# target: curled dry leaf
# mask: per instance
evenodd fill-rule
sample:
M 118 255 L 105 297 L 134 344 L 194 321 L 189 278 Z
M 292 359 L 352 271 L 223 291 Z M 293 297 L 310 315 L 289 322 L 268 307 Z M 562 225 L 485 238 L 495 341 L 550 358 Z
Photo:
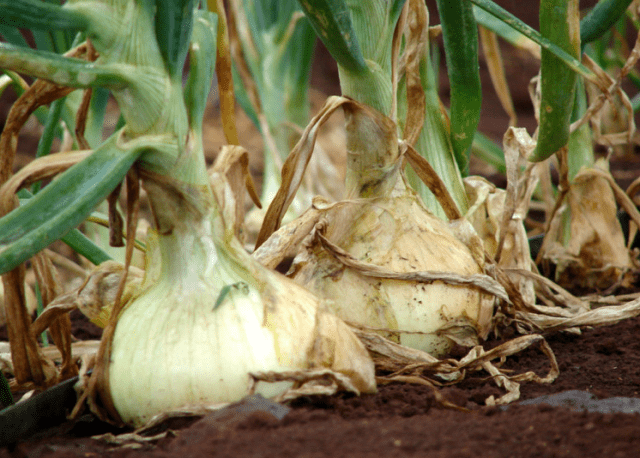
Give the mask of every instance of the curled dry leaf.
M 234 145 L 225 145 L 220 153 L 217 157 L 215 163 L 209 170 L 209 174 L 210 180 L 219 179 L 222 174 L 229 185 L 228 189 L 231 195 L 224 198 L 230 202 L 227 206 L 234 208 L 235 212 L 232 218 L 227 220 L 228 224 L 233 224 L 235 236 L 243 243 L 245 239 L 244 226 L 244 189 L 248 192 L 253 202 L 258 208 L 262 208 L 254 183 L 249 170 L 249 153 L 243 147 Z M 218 185 L 211 183 L 212 189 Z
M 489 373 L 497 385 L 505 389 L 506 393 L 496 400 L 492 396 L 486 401 L 488 405 L 509 403 L 519 399 L 519 387 L 521 382 L 552 383 L 559 375 L 559 368 L 552 350 L 541 335 L 534 334 L 518 337 L 487 351 L 480 346 L 475 346 L 460 360 L 450 359 L 439 359 L 419 350 L 408 348 L 391 341 L 376 333 L 363 329 L 356 329 L 356 333 L 372 354 L 377 367 L 393 373 L 381 380 L 388 382 L 392 381 L 417 382 L 406 378 L 410 376 L 422 380 L 433 386 L 440 386 L 458 382 L 464 379 L 467 373 L 484 370 Z M 550 366 L 549 372 L 543 377 L 531 372 L 519 374 L 509 374 L 499 369 L 499 364 L 494 364 L 494 361 L 500 361 L 529 347 L 538 344 L 549 360 Z
M 339 372 L 328 369 L 305 369 L 307 370 L 272 372 L 254 372 L 250 374 L 251 382 L 249 393 L 253 395 L 257 388 L 259 382 L 277 383 L 282 382 L 290 382 L 292 386 L 274 398 L 274 402 L 284 402 L 305 396 L 318 395 L 332 395 L 340 391 L 349 391 L 358 394 L 359 391 L 350 378 Z
M 528 212 L 531 196 L 538 182 L 535 170 L 540 167 L 532 164 L 526 169 L 522 177 L 518 176 L 519 164 L 530 155 L 535 146 L 524 129 L 511 127 L 505 134 L 503 143 L 507 168 L 507 190 L 499 189 L 483 178 L 474 176 L 465 178 L 464 183 L 470 207 L 465 216 L 472 224 L 476 232 L 481 239 L 486 253 L 496 260 L 498 266 L 503 269 L 517 268 L 530 271 L 533 265 L 524 220 Z M 529 278 L 519 277 L 510 279 L 515 283 L 522 298 L 528 304 L 535 304 L 536 298 L 534 284 Z
M 37 334 L 47 328 L 53 318 L 57 315 L 67 313 L 77 308 L 93 323 L 103 328 L 106 326 L 116 301 L 119 285 L 124 273 L 124 265 L 114 261 L 107 261 L 94 268 L 80 286 L 72 291 L 58 296 L 37 319 L 33 324 L 32 331 Z M 138 294 L 144 275 L 144 271 L 132 266 L 129 270 L 123 295 L 121 300 L 126 303 Z
M 588 121 L 593 125 L 594 140 L 598 143 L 607 147 L 612 147 L 618 152 L 624 152 L 631 146 L 636 130 L 634 112 L 632 105 L 627 95 L 621 87 L 622 81 L 635 65 L 640 55 L 640 35 L 638 35 L 636 42 L 624 65 L 616 79 L 613 78 L 585 53 L 583 57 L 585 65 L 592 70 L 598 78 L 598 83 L 586 82 L 586 88 L 591 102 L 583 117 L 572 124 L 571 130 L 575 131 L 584 123 Z
M 562 316 L 554 316 L 541 310 L 542 313 L 538 314 L 530 313 L 526 315 L 527 319 L 546 331 L 560 331 L 578 327 L 589 326 L 600 326 L 614 324 L 624 319 L 640 316 L 640 300 L 636 299 L 625 303 L 621 305 L 610 305 L 604 306 L 591 310 L 582 310 Z

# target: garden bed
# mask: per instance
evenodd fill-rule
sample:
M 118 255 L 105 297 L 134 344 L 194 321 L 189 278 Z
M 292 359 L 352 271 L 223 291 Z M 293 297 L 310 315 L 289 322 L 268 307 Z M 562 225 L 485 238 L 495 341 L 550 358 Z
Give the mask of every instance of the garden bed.
M 431 387 L 401 383 L 378 386 L 378 393 L 359 396 L 344 394 L 331 397 L 303 398 L 288 404 L 288 412 L 280 420 L 267 411 L 234 407 L 203 417 L 188 417 L 170 420 L 134 439 L 124 435 L 132 430 L 117 430 L 88 413 L 77 420 L 44 430 L 9 447 L 0 448 L 0 456 L 58 457 L 127 456 L 306 457 L 338 456 L 361 457 L 416 456 L 457 457 L 636 456 L 640 445 L 640 417 L 637 412 L 640 388 L 640 318 L 633 318 L 611 326 L 584 329 L 581 335 L 563 332 L 545 336 L 557 359 L 560 374 L 552 384 L 523 383 L 520 400 L 508 406 L 486 406 L 486 399 L 505 394 L 485 373 L 469 373 L 461 383 L 437 389 L 455 407 L 444 408 Z M 526 89 L 529 78 L 537 72 L 538 64 L 523 54 L 512 52 L 506 55 L 506 70 L 519 119 L 517 123 L 532 132 L 536 124 Z M 480 129 L 498 143 L 509 121 L 489 85 L 485 65 L 481 63 L 484 99 Z M 536 346 L 506 359 L 502 368 L 518 373 L 532 371 L 542 377 L 549 372 L 549 358 Z M 316 63 L 311 86 L 329 94 L 338 92 L 335 65 L 325 50 Z M 627 158 L 613 158 L 612 174 L 624 188 L 639 175 L 640 163 L 637 154 Z M 208 114 L 215 117 L 205 125 L 205 149 L 208 161 L 212 159 L 224 142 L 219 120 L 211 107 Z M 243 144 L 257 157 L 251 159 L 252 171 L 260 173 L 259 135 L 244 117 L 239 128 Z M 100 339 L 101 332 L 77 311 L 72 314 L 73 335 L 81 340 Z M 472 163 L 472 172 L 486 175 L 504 187 L 504 177 L 477 163 Z M 551 400 L 552 405 L 541 402 L 540 397 L 567 392 L 568 401 Z M 34 142 L 21 137 L 21 151 L 30 151 Z M 20 152 L 15 165 L 28 164 L 30 156 Z M 591 410 L 584 409 L 579 399 L 587 393 L 594 398 L 585 402 Z M 466 354 L 466 349 L 456 348 L 452 356 L 458 359 Z M 490 340 L 483 345 L 487 350 L 501 342 Z M 324 99 L 324 94 L 315 100 L 314 113 Z M 503 1 L 504 6 L 514 9 L 515 2 Z M 446 102 L 447 88 L 443 87 L 441 93 Z M 530 13 L 522 18 L 534 23 Z M 0 329 L 0 340 L 7 339 Z

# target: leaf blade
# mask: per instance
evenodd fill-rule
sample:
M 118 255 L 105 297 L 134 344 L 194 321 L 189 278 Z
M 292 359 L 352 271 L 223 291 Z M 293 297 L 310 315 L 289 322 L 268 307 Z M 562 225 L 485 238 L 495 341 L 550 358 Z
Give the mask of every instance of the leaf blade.
M 301 6 L 317 34 L 334 58 L 343 68 L 356 74 L 368 71 L 367 67 L 354 31 L 349 10 L 343 0 L 298 0 Z
M 16 209 L 0 220 L 0 244 L 4 245 L 0 250 L 0 273 L 4 273 L 14 268 L 55 241 L 66 235 L 69 231 L 81 223 L 94 208 L 100 202 L 120 183 L 132 165 L 145 149 L 133 148 L 124 151 L 116 146 L 115 135 L 111 142 L 106 142 L 101 148 L 81 162 L 70 168 L 31 199 L 27 204 Z
M 575 91 L 578 75 L 558 58 L 546 49 L 541 50 L 541 92 L 539 128 L 536 148 L 529 160 L 536 162 L 543 161 L 567 145 L 569 140 L 571 115 L 575 98 Z M 540 14 L 541 34 L 575 57 L 580 55 L 579 11 L 577 0 L 542 0 L 540 4 Z
M 465 0 L 437 0 L 438 9 L 442 27 L 451 92 L 450 120 L 451 134 L 451 139 L 457 163 L 462 173 L 468 169 L 469 152 L 480 118 L 482 95 L 479 72 L 478 49 L 478 37 L 477 28 L 471 4 Z
M 160 0 L 156 2 L 156 16 L 155 14 L 156 25 L 155 29 L 157 42 L 170 74 L 173 77 L 180 76 L 186 56 L 193 26 L 194 0 Z

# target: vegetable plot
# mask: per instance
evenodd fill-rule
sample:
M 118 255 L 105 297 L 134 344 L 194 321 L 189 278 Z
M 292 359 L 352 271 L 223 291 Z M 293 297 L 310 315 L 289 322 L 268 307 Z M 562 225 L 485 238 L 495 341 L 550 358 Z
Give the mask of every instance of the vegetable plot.
M 432 387 L 461 380 L 471 371 L 484 370 L 507 394 L 488 402 L 508 403 L 518 399 L 520 381 L 553 382 L 560 370 L 541 332 L 611 323 L 640 313 L 640 301 L 598 309 L 539 274 L 530 254 L 524 222 L 534 195 L 551 203 L 540 258 L 556 263 L 558 279 L 576 272 L 588 281 L 610 266 L 606 281 L 615 283 L 636 267 L 623 239 L 598 233 L 598 242 L 622 245 L 620 266 L 595 249 L 594 261 L 566 268 L 552 254 L 557 242 L 575 242 L 573 257 L 585 262 L 582 247 L 595 245 L 576 228 L 601 217 L 616 220 L 612 193 L 640 226 L 640 214 L 604 171 L 579 169 L 593 159 L 586 122 L 615 95 L 624 101 L 619 80 L 630 72 L 640 53 L 634 49 L 615 81 L 587 59 L 582 64 L 577 1 L 544 1 L 541 6 L 541 33 L 532 30 L 488 0 L 437 1 L 443 27 L 429 28 L 429 12 L 422 0 L 339 0 L 306 2 L 232 1 L 227 24 L 222 1 L 215 2 L 216 15 L 194 0 L 81 0 L 58 3 L 0 0 L 2 30 L 54 28 L 77 39 L 66 55 L 0 42 L 0 68 L 38 78 L 14 106 L 0 141 L 0 260 L 16 386 L 46 387 L 81 372 L 83 393 L 72 415 L 77 416 L 87 402 L 94 413 L 114 423 L 141 427 L 158 416 L 205 410 L 237 400 L 254 390 L 279 400 L 344 390 L 356 393 L 374 392 L 377 382 L 407 381 Z M 507 176 L 507 190 L 498 190 L 481 178 L 465 176 L 481 109 L 477 22 L 528 47 L 542 47 L 539 97 L 540 127 L 533 139 L 523 128 L 509 127 L 499 157 Z M 228 143 L 238 143 L 233 118 L 230 52 L 236 60 L 238 94 L 268 146 L 263 197 L 270 200 L 252 255 L 243 248 L 245 191 L 259 204 L 248 170 L 248 153 L 238 145 L 224 146 L 211 170 L 205 169 L 202 122 L 207 98 L 215 71 L 221 88 L 221 109 Z M 88 92 L 65 124 L 78 151 L 39 158 L 11 177 L 17 134 L 29 115 L 51 101 L 43 151 L 64 113 L 58 100 L 86 87 L 111 91 L 122 116 L 115 132 L 103 141 L 97 127 L 88 142 L 82 128 L 93 96 Z M 320 128 L 338 108 L 344 112 L 347 144 L 344 193 L 339 201 L 316 195 L 309 209 L 293 221 L 289 209 L 307 176 Z M 330 97 L 305 128 L 311 26 L 338 63 L 342 97 Z M 59 238 L 74 246 L 97 265 L 77 290 L 60 295 L 51 261 L 42 250 Z M 127 242 L 123 267 L 74 230 L 106 199 L 112 241 Z M 68 311 L 76 307 L 105 329 L 98 351 L 80 364 L 72 355 Z M 548 375 L 508 374 L 500 369 L 501 360 L 535 343 L 551 361 Z M 441 104 L 430 43 L 442 33 L 451 90 L 450 109 Z M 27 313 L 24 276 L 29 259 L 38 279 L 44 310 L 34 323 Z M 153 224 L 143 244 L 135 239 L 143 185 Z M 62 356 L 57 366 L 45 355 L 34 337 L 48 328 Z M 609 201 L 586 217 L 578 211 L 595 189 Z M 480 345 L 487 337 L 522 334 L 488 352 Z M 595 40 L 602 21 L 591 15 L 583 28 L 585 36 Z M 130 266 L 135 244 L 145 252 L 145 271 Z M 509 105 L 505 81 L 494 61 L 493 70 L 505 106 Z M 471 349 L 460 362 L 446 357 L 456 343 Z M 555 190 L 545 174 L 554 159 L 561 179 Z M 117 211 L 121 185 L 125 188 L 126 223 Z M 50 178 L 50 183 L 30 195 L 19 189 Z M 495 36 L 483 32 L 486 48 L 496 52 Z M 588 107 L 584 85 L 600 94 Z M 571 217 L 561 217 L 565 197 L 570 201 Z M 277 180 L 278 159 L 291 148 Z M 273 271 L 289 267 L 288 278 Z

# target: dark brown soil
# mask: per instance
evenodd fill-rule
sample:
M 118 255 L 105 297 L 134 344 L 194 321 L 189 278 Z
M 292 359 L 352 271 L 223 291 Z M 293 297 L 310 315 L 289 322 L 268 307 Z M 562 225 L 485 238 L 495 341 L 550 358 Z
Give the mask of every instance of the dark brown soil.
M 68 422 L 61 428 L 44 432 L 48 437 L 36 438 L 0 452 L 0 457 L 82 457 L 99 456 L 110 450 L 116 456 L 191 457 L 209 456 L 224 457 L 334 457 L 338 456 L 361 457 L 425 456 L 442 457 L 603 457 L 636 457 L 640 446 L 640 416 L 636 413 L 604 413 L 581 411 L 546 404 L 512 405 L 506 409 L 484 406 L 485 398 L 502 393 L 492 381 L 474 375 L 462 383 L 440 390 L 450 401 L 469 410 L 466 412 L 439 408 L 430 387 L 396 384 L 380 386 L 378 394 L 358 396 L 349 395 L 299 400 L 290 405 L 291 410 L 281 421 L 264 411 L 202 418 L 187 426 L 173 423 L 168 436 L 137 450 L 115 446 L 88 436 L 113 430 L 85 415 L 75 426 Z M 585 330 L 581 336 L 563 333 L 547 337 L 562 370 L 559 378 L 551 385 L 522 384 L 521 400 L 569 390 L 585 390 L 599 398 L 634 397 L 640 401 L 640 317 L 612 326 Z M 532 370 L 543 376 L 548 370 L 548 360 L 538 349 L 530 349 L 508 360 L 506 367 L 521 372 Z

